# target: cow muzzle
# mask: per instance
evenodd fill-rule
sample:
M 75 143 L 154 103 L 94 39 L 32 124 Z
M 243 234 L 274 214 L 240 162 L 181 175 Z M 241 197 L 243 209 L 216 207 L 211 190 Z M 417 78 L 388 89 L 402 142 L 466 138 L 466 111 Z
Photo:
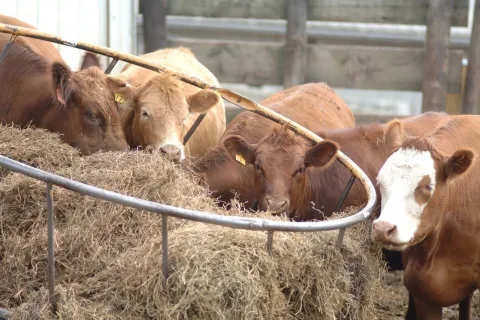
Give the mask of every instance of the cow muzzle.
M 182 162 L 184 159 L 182 149 L 175 145 L 170 144 L 160 147 L 159 150 L 163 156 L 165 156 L 168 160 L 173 162 L 178 163 Z
M 281 199 L 273 199 L 269 197 L 266 197 L 264 201 L 265 201 L 265 207 L 272 212 L 273 215 L 277 215 L 283 213 L 288 212 L 290 204 L 290 202 L 287 198 Z
M 388 245 L 392 244 L 392 239 L 395 233 L 397 228 L 394 224 L 384 221 L 379 221 L 377 220 L 372 223 L 372 232 L 371 236 L 373 241 L 376 242 L 383 244 Z

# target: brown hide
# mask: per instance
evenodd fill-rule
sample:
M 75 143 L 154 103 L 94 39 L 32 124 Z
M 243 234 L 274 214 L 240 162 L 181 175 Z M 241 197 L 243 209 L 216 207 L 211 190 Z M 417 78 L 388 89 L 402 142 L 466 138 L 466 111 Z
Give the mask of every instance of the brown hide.
M 130 146 L 134 148 L 149 148 L 160 151 L 171 160 L 178 162 L 183 161 L 187 157 L 199 157 L 215 146 L 225 129 L 225 109 L 223 101 L 218 94 L 210 90 L 203 90 L 183 82 L 173 75 L 161 74 L 133 65 L 127 65 L 120 75 L 135 88 L 133 107 L 125 110 L 123 116 L 124 129 Z M 211 72 L 200 63 L 189 49 L 183 48 L 173 48 L 160 50 L 146 54 L 141 57 L 164 66 L 192 75 L 214 86 L 219 86 L 218 81 Z M 209 111 L 185 147 L 183 143 L 184 137 L 200 113 Z
M 343 100 L 335 94 L 333 90 L 323 83 L 310 83 L 297 86 L 275 94 L 263 100 L 261 104 L 295 121 L 310 130 L 320 127 L 331 128 L 354 127 L 355 121 L 352 113 Z M 256 197 L 254 186 L 254 174 L 251 165 L 242 165 L 229 157 L 220 143 L 216 148 L 195 163 L 196 170 L 207 184 L 215 197 L 223 201 L 229 201 L 235 193 L 239 195 L 240 201 L 246 202 L 249 206 Z M 233 119 L 224 133 L 222 140 L 229 136 L 241 136 L 250 144 L 258 143 L 261 139 L 269 134 L 273 130 L 275 123 L 259 115 L 249 112 L 243 112 Z
M 389 149 L 393 151 L 398 147 L 429 152 L 433 159 L 436 172 L 435 188 L 426 206 L 420 216 L 420 223 L 410 243 L 403 247 L 402 255 L 405 266 L 404 282 L 414 302 L 417 319 L 441 319 L 442 307 L 453 305 L 467 298 L 471 299 L 470 294 L 476 289 L 480 288 L 480 266 L 479 262 L 480 244 L 479 232 L 480 228 L 480 218 L 478 211 L 480 204 L 478 193 L 480 186 L 480 163 L 477 158 L 480 151 L 480 116 L 460 115 L 450 117 L 431 134 L 424 137 L 402 137 L 402 130 L 392 129 L 387 132 L 392 143 Z M 423 199 L 415 198 L 417 202 Z
M 128 146 L 121 126 L 117 103 L 114 99 L 114 92 L 127 90 L 125 81 L 118 78 L 105 76 L 98 68 L 92 68 L 78 72 L 72 73 L 63 61 L 58 52 L 51 43 L 27 38 L 19 37 L 11 47 L 0 68 L 0 121 L 5 124 L 12 123 L 24 127 L 30 124 L 61 134 L 64 141 L 78 148 L 83 154 L 89 154 L 101 150 L 125 150 Z M 0 22 L 32 28 L 33 27 L 16 19 L 0 15 Z M 0 33 L 0 48 L 4 47 L 8 41 L 9 35 Z
M 387 159 L 389 155 L 384 139 L 384 131 L 387 124 L 372 124 L 351 129 L 329 130 L 316 131 L 322 138 L 335 142 L 340 148 L 340 150 L 356 163 L 366 174 L 375 186 L 377 195 L 377 204 L 380 204 L 381 199 L 376 180 L 379 170 Z M 352 174 L 341 164 L 335 160 L 330 166 L 313 170 L 311 181 L 316 184 L 315 193 L 318 195 L 316 204 L 321 205 L 323 212 L 328 216 L 332 214 L 340 196 Z M 420 115 L 392 121 L 401 121 L 405 130 L 405 134 L 418 136 L 422 136 L 432 131 L 439 125 L 451 117 L 445 113 L 432 112 L 428 112 Z M 367 200 L 367 195 L 361 183 L 356 179 L 351 190 L 346 198 L 342 209 L 348 206 L 357 206 L 365 204 Z

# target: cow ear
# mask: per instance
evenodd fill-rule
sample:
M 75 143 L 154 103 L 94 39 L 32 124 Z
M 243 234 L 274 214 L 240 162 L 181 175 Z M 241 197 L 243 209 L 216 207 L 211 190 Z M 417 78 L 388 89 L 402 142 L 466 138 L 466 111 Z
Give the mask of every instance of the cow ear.
M 95 66 L 99 68 L 101 67 L 99 59 L 96 54 L 90 52 L 86 52 L 83 58 L 82 63 L 80 67 L 80 71 L 81 70 L 94 66 Z
M 109 87 L 113 94 L 114 98 L 120 111 L 129 108 L 133 108 L 135 99 L 135 88 L 130 85 L 123 79 L 119 77 L 115 76 L 107 76 L 107 83 Z
M 398 120 L 393 120 L 387 124 L 384 133 L 384 139 L 389 153 L 392 153 L 398 149 L 402 144 L 405 138 L 405 136 L 403 128 L 403 124 Z
M 444 170 L 446 179 L 452 179 L 466 172 L 471 165 L 473 161 L 475 156 L 473 150 L 457 150 L 453 155 L 446 160 L 445 164 L 445 168 Z
M 309 149 L 306 154 L 305 159 L 305 166 L 307 167 L 311 166 L 318 167 L 326 167 L 330 165 L 334 160 L 338 150 L 339 150 L 339 146 L 335 142 L 328 140 L 323 140 Z
M 73 82 L 71 80 L 71 70 L 65 65 L 59 62 L 54 62 L 52 66 L 52 75 L 54 88 L 56 95 L 57 100 L 63 105 L 67 105 L 67 104 L 72 97 L 75 91 Z
M 223 147 L 232 158 L 243 165 L 252 164 L 253 162 L 254 150 L 254 146 L 251 145 L 240 136 L 236 135 L 232 135 L 224 138 L 222 142 Z
M 221 98 L 219 94 L 211 90 L 204 89 L 189 97 L 188 99 L 189 111 L 199 113 L 205 113 L 211 108 L 220 103 Z

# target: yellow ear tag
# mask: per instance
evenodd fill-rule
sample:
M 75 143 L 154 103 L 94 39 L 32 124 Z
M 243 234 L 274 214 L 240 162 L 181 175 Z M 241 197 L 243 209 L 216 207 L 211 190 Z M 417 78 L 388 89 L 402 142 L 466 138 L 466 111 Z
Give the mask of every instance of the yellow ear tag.
M 123 95 L 116 93 L 115 96 L 115 101 L 122 103 L 123 103 L 127 100 L 126 99 Z
M 243 165 L 246 165 L 246 161 L 245 160 L 241 154 L 236 154 L 236 161 L 237 161 Z

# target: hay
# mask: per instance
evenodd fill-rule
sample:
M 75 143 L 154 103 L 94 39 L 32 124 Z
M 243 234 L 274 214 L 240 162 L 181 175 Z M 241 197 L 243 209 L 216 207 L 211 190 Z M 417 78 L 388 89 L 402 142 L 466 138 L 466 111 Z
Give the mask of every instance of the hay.
M 266 232 L 250 232 L 169 218 L 169 279 L 163 282 L 161 256 L 161 217 L 155 214 L 130 209 L 54 187 L 55 225 L 56 289 L 59 301 L 58 312 L 62 319 L 265 319 L 375 319 L 374 297 L 380 286 L 382 271 L 378 252 L 369 242 L 368 222 L 348 229 L 342 252 L 334 248 L 337 232 L 311 233 L 275 233 L 273 256 L 266 253 Z M 237 204 L 229 212 L 217 207 L 206 191 L 189 172 L 155 155 L 138 152 L 120 153 L 100 153 L 87 157 L 78 157 L 56 139 L 58 146 L 50 144 L 45 148 L 65 151 L 65 155 L 51 156 L 36 143 L 32 131 L 25 130 L 26 134 L 33 143 L 32 152 L 15 150 L 16 141 L 2 142 L 2 148 L 21 161 L 24 154 L 33 164 L 64 176 L 133 196 L 187 208 L 224 214 L 246 215 Z M 50 317 L 48 305 L 45 184 L 15 173 L 8 173 L 0 182 L 0 251 L 1 259 L 0 306 L 10 309 L 16 319 L 46 319 Z M 2 127 L 0 136 L 7 136 L 12 129 L 22 140 L 22 133 L 16 129 Z M 42 132 L 37 135 L 42 140 L 55 141 L 55 135 Z M 256 214 L 261 217 L 273 219 L 265 214 Z M 31 148 L 26 142 L 21 148 Z
M 79 158 L 80 154 L 78 150 L 62 142 L 59 135 L 52 134 L 46 130 L 42 129 L 27 128 L 23 130 L 16 126 L 0 126 L 0 154 L 15 160 L 23 162 L 30 165 L 41 169 L 50 171 L 60 167 L 65 167 L 73 164 L 74 160 Z M 8 170 L 0 166 L 0 179 L 8 174 Z

